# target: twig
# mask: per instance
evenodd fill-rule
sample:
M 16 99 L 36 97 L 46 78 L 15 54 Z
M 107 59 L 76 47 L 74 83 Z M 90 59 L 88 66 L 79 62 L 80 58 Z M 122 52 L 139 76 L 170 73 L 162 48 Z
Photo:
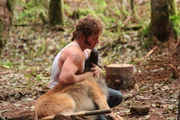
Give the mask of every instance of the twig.
M 129 15 L 129 17 L 128 15 L 126 19 L 123 23 L 124 27 L 127 26 L 127 25 L 131 19 L 131 15 Z
M 147 58 L 148 57 L 153 54 L 153 52 L 159 47 L 156 46 L 148 52 L 145 57 Z
M 180 44 L 180 39 L 178 39 L 177 42 L 172 49 L 173 50 L 175 50 Z
M 10 110 L 1 110 L 0 113 L 0 118 L 2 114 L 3 113 L 8 111 Z
M 14 24 L 13 26 L 17 27 L 21 27 L 34 26 L 40 26 L 44 24 L 40 23 L 37 23 L 35 24 Z
M 93 10 L 93 9 L 90 5 L 88 1 L 89 0 L 86 0 L 87 6 L 88 4 L 89 9 Z

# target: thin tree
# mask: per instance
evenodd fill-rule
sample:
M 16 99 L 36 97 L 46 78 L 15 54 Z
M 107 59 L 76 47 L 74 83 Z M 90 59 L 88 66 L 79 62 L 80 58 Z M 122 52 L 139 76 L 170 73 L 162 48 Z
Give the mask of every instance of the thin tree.
M 12 12 L 13 14 L 12 5 L 12 0 L 0 0 L 0 54 L 2 53 L 3 47 L 4 47 L 6 43 L 8 38 L 11 25 L 12 21 Z
M 50 1 L 49 10 L 49 23 L 51 26 L 62 25 L 63 26 L 64 25 L 63 16 L 63 12 L 64 14 L 63 9 L 63 0 L 52 0 Z
M 177 13 L 175 12 L 177 8 L 176 7 L 174 4 L 175 0 L 151 0 L 151 16 L 150 31 L 151 37 L 156 39 L 162 42 L 168 41 L 169 39 L 174 37 L 173 35 L 173 31 L 172 24 L 170 19 L 170 15 L 174 15 Z

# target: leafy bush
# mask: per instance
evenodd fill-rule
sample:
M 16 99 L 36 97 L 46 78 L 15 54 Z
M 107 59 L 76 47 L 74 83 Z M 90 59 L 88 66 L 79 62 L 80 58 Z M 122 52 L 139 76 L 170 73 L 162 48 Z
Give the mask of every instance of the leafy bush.
M 23 9 L 20 13 L 16 12 L 14 12 L 15 14 L 14 19 L 15 17 L 15 22 L 19 24 L 35 23 L 37 23 L 40 19 L 43 23 L 45 20 L 43 19 L 47 18 L 48 12 L 48 10 L 44 7 L 43 6 L 40 2 L 39 0 L 34 0 L 27 2 L 29 3 L 24 3 L 24 2 L 19 0 L 16 4 L 16 6 L 19 6 L 23 8 Z
M 172 15 L 174 16 L 170 16 L 170 18 L 173 28 L 174 32 L 177 33 L 178 36 L 180 36 L 180 16 L 176 15 Z

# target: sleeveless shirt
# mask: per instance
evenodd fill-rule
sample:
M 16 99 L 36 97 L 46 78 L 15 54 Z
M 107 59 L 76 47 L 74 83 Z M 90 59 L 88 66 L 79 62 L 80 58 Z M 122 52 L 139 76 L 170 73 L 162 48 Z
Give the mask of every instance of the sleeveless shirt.
M 51 78 L 49 87 L 52 88 L 57 84 L 58 84 L 59 80 L 60 71 L 58 63 L 61 53 L 68 47 L 72 45 L 76 45 L 76 46 L 80 47 L 78 43 L 74 42 L 72 42 L 70 43 L 63 48 L 56 56 L 53 62 L 51 69 Z M 84 50 L 84 52 L 86 59 L 88 58 L 88 54 L 86 50 Z M 82 73 L 84 70 L 83 68 Z

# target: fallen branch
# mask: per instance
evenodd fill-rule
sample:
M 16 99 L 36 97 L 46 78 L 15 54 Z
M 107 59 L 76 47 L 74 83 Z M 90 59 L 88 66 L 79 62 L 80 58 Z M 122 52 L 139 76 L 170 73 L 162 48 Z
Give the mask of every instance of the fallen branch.
M 104 110 L 100 110 L 86 111 L 78 112 L 74 113 L 64 114 L 64 116 L 88 116 L 93 115 L 106 114 L 111 113 L 111 109 L 102 109 Z M 53 116 L 49 116 L 38 119 L 39 120 L 53 120 L 53 119 L 55 115 L 51 115 Z
M 179 78 L 179 75 L 177 70 L 176 67 L 171 64 L 168 65 L 172 68 L 173 73 L 172 76 L 172 78 L 177 79 Z
M 159 47 L 156 46 L 148 52 L 145 57 L 147 58 L 148 57 L 153 54 L 153 52 Z

